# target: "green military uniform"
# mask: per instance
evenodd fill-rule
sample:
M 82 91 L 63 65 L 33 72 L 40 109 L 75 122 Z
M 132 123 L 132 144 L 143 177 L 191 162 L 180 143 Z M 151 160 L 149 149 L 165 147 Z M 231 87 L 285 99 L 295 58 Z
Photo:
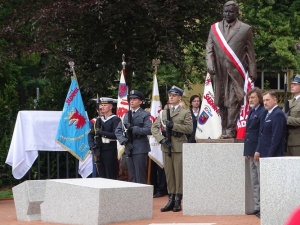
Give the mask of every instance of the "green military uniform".
M 178 137 L 174 137 L 172 134 L 171 141 L 171 157 L 168 156 L 168 148 L 162 146 L 164 165 L 166 176 L 167 181 L 168 193 L 182 194 L 182 151 L 183 143 L 187 143 L 187 138 L 185 134 L 190 134 L 193 130 L 193 125 L 190 110 L 184 109 L 179 106 L 174 112 L 171 109 L 170 112 L 171 118 L 174 124 L 172 131 L 182 134 Z M 162 118 L 159 116 L 153 124 L 151 130 L 153 135 L 159 143 L 164 137 L 161 133 L 160 128 L 162 124 L 163 127 L 166 122 L 167 118 L 167 113 L 164 109 L 162 113 Z
M 287 142 L 287 155 L 290 156 L 300 156 L 300 107 L 300 98 L 296 99 L 298 100 L 290 100 L 289 103 L 290 106 L 289 115 L 287 118 L 288 137 Z

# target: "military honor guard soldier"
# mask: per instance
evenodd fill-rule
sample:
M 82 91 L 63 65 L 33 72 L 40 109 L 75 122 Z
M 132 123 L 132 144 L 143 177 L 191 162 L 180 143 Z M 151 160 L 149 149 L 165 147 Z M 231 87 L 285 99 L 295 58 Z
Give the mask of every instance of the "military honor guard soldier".
M 185 134 L 191 134 L 193 131 L 193 123 L 190 110 L 182 108 L 179 103 L 180 103 L 183 94 L 183 90 L 176 86 L 172 86 L 172 88 L 168 92 L 169 105 L 170 109 L 170 120 L 167 120 L 167 109 L 163 110 L 162 112 L 153 124 L 151 130 L 153 135 L 158 142 L 162 144 L 163 158 L 168 190 L 169 200 L 165 207 L 161 209 L 162 212 L 171 211 L 176 212 L 181 211 L 181 203 L 183 190 L 182 185 L 183 181 L 182 176 L 182 151 L 183 143 L 187 143 L 187 138 Z M 166 129 L 171 130 L 171 138 L 166 137 L 162 134 L 166 133 L 160 131 L 163 126 L 165 131 Z M 169 155 L 169 148 L 171 148 L 171 155 Z
M 287 125 L 287 155 L 290 156 L 300 156 L 300 137 L 299 139 L 300 131 L 300 75 L 296 75 L 291 84 L 291 93 L 292 93 L 294 97 L 293 99 L 289 101 L 289 111 L 287 115 L 286 113 Z
M 100 116 L 97 120 L 94 126 L 94 129 L 91 129 L 89 136 L 89 143 L 93 142 L 96 135 L 99 137 L 99 142 L 97 147 L 100 148 L 96 150 L 100 153 L 96 162 L 98 170 L 99 177 L 111 179 L 118 179 L 118 171 L 119 167 L 118 158 L 117 142 L 115 132 L 115 130 L 118 125 L 121 119 L 112 113 L 114 100 L 112 98 L 104 97 L 100 98 L 99 108 L 101 109 Z M 94 145 L 97 145 L 95 142 Z
M 150 152 L 150 146 L 147 134 L 148 135 L 151 135 L 151 127 L 152 123 L 150 119 L 150 113 L 141 108 L 142 103 L 145 98 L 142 92 L 136 90 L 132 90 L 129 95 L 130 101 L 130 109 L 132 116 L 132 120 L 129 124 L 128 111 L 124 116 L 123 120 L 119 124 L 115 132 L 117 138 L 121 145 L 125 145 L 125 151 L 127 167 L 128 168 L 129 180 L 131 182 L 146 184 L 147 182 L 147 172 L 148 152 Z M 127 136 L 129 131 L 132 135 L 132 137 Z

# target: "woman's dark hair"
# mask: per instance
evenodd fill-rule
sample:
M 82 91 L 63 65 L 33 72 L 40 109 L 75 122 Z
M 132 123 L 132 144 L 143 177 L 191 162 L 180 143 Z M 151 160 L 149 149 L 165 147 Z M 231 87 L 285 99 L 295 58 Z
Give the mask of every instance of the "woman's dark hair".
M 192 102 L 193 102 L 195 98 L 199 98 L 200 104 L 201 107 L 202 99 L 201 101 L 201 96 L 199 95 L 192 95 L 190 98 L 190 108 L 192 108 Z

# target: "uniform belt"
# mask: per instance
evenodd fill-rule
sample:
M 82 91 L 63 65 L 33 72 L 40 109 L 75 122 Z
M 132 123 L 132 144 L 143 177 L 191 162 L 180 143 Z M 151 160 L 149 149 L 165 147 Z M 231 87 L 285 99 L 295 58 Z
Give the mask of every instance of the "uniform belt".
M 173 131 L 172 132 L 172 136 L 177 137 L 181 137 L 184 133 Z
M 103 144 L 107 144 L 112 142 L 116 142 L 116 139 L 111 139 L 102 137 L 102 142 Z

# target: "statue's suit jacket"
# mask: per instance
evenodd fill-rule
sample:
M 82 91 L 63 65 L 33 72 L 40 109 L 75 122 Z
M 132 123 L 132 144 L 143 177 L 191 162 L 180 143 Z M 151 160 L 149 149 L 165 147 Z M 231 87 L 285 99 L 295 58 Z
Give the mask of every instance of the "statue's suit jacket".
M 293 102 L 292 101 L 288 101 L 290 102 L 289 107 L 290 105 L 289 116 L 287 120 L 288 136 L 287 142 L 288 146 L 300 146 L 300 98 L 299 98 Z
M 215 105 L 221 106 L 230 107 L 232 102 L 241 103 L 245 94 L 243 90 L 244 84 L 244 80 L 239 72 L 220 46 L 211 28 L 206 47 L 206 62 L 208 71 L 211 75 L 214 70 L 216 74 L 214 94 L 215 92 Z M 248 76 L 256 79 L 256 65 L 254 53 L 252 27 L 238 20 L 237 19 L 231 30 L 228 36 L 225 35 L 225 27 L 227 23 L 224 19 L 218 24 L 221 32 L 224 36 L 228 44 L 234 52 L 241 62 L 245 70 L 250 75 Z M 229 90 L 229 81 L 230 83 L 234 90 Z
M 247 119 L 246 124 L 246 133 L 244 141 L 244 156 L 248 156 L 253 157 L 258 143 L 259 135 L 260 130 L 263 123 L 262 121 L 261 123 L 261 118 L 265 118 L 267 111 L 262 104 L 255 110 L 256 111 L 251 110 Z
M 261 119 L 262 127 L 261 125 L 258 143 L 256 150 L 256 152 L 260 152 L 260 157 L 268 157 L 283 156 L 284 152 L 285 144 L 284 140 L 286 133 L 286 119 L 284 114 L 282 110 L 277 106 L 277 107 L 273 109 L 272 113 L 265 120 L 265 116 L 262 116 Z

